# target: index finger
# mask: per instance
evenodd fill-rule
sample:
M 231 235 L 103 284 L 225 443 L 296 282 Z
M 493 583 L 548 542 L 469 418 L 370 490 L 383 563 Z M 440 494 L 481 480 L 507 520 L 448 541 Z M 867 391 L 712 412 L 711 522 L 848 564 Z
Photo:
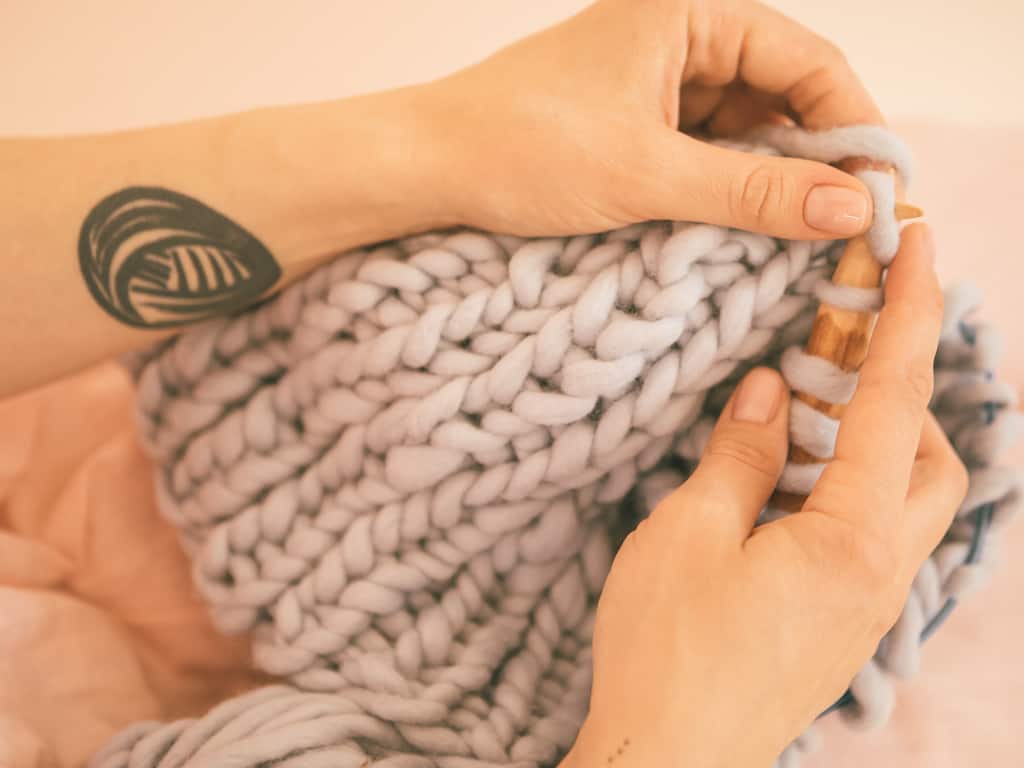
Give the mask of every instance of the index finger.
M 854 394 L 841 419 L 833 460 L 829 463 L 807 501 L 807 506 L 834 515 L 855 514 L 860 521 L 867 515 L 887 515 L 904 504 L 933 384 L 933 366 L 942 320 L 942 295 L 933 266 L 933 245 L 926 225 L 914 224 L 904 230 L 899 251 L 887 275 L 885 299 Z
M 736 20 L 743 31 L 738 60 L 739 64 L 738 76 L 751 87 L 765 92 L 784 96 L 803 126 L 812 129 L 823 129 L 855 124 L 883 124 L 884 120 L 880 111 L 841 51 L 832 43 L 779 12 L 757 2 L 736 3 L 734 10 L 721 12 L 738 14 Z

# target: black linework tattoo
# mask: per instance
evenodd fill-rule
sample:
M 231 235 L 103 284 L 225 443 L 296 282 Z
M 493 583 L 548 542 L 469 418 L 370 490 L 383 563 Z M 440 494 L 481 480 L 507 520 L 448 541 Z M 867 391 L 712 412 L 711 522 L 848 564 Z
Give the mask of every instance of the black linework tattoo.
M 178 326 L 239 309 L 254 301 L 275 284 L 282 273 L 276 261 L 262 243 L 232 221 L 193 198 L 159 187 L 128 187 L 108 196 L 93 208 L 83 223 L 78 246 L 80 267 L 89 290 L 99 305 L 118 320 L 133 326 L 151 328 Z

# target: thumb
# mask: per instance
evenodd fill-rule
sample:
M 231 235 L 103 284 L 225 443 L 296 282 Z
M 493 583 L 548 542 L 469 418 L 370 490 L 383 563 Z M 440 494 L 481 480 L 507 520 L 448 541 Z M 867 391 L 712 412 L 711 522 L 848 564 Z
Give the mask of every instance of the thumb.
M 696 470 L 678 492 L 686 509 L 702 509 L 740 542 L 747 538 L 757 517 L 774 490 L 786 459 L 788 444 L 789 393 L 780 375 L 769 368 L 756 368 L 744 378 L 725 407 Z
M 866 230 L 871 221 L 872 203 L 868 191 L 858 179 L 827 164 L 805 160 L 767 156 L 720 147 L 671 130 L 660 131 L 662 144 L 657 153 L 661 160 L 650 204 L 658 209 L 650 218 L 701 222 L 747 230 L 787 239 L 837 239 L 851 237 Z

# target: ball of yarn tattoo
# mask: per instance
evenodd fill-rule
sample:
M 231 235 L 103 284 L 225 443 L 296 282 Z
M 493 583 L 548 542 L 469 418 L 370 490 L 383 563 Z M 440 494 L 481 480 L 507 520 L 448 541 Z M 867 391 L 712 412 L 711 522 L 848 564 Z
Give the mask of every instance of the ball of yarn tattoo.
M 122 322 L 143 327 L 175 326 L 243 307 L 271 288 L 280 276 L 280 269 L 265 247 L 249 233 L 225 217 L 193 198 L 162 188 L 130 187 L 105 197 L 88 215 L 79 234 L 79 264 L 89 291 L 102 308 Z
M 237 697 L 197 719 L 134 725 L 96 755 L 94 766 L 444 766 L 553 765 L 572 745 L 589 703 L 591 636 L 596 602 L 615 549 L 632 526 L 686 476 L 700 457 L 715 417 L 739 377 L 754 364 L 778 365 L 783 350 L 806 341 L 820 289 L 838 257 L 835 245 L 777 239 L 709 225 L 650 222 L 599 235 L 530 240 L 470 231 L 430 233 L 344 254 L 250 311 L 204 325 L 136 359 L 140 432 L 157 465 L 160 509 L 180 530 L 200 591 L 225 632 L 251 631 L 256 664 L 286 682 Z M 990 377 L 999 352 L 995 333 L 969 319 L 978 299 L 969 289 L 950 292 L 931 407 L 971 472 L 970 492 L 948 534 L 918 575 L 902 617 L 852 684 L 841 708 L 847 718 L 871 725 L 886 721 L 892 705 L 891 678 L 915 673 L 922 639 L 984 575 L 993 533 L 1007 521 L 1020 494 L 1017 475 L 994 463 L 1015 425 L 1013 389 Z M 789 766 L 812 740 L 808 734 L 779 758 Z

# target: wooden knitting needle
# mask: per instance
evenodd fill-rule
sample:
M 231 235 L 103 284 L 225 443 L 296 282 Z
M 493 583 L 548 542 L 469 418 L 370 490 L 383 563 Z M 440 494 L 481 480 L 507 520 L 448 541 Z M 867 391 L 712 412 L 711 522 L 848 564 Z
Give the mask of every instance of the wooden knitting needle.
M 819 307 L 805 350 L 810 354 L 829 360 L 846 371 L 857 371 L 864 361 L 876 319 L 876 313 L 845 310 L 822 303 Z M 832 278 L 834 284 L 866 288 L 878 288 L 881 284 L 883 269 L 870 252 L 864 235 L 849 239 L 840 258 Z M 845 406 L 827 403 L 804 393 L 796 392 L 794 396 L 819 411 L 835 419 L 841 418 Z M 803 504 L 805 496 L 777 491 L 772 500 L 773 506 L 790 511 L 798 510 Z M 895 213 L 898 220 L 921 217 L 924 213 L 921 209 L 901 201 L 903 190 L 897 182 Z M 890 166 L 880 165 L 866 159 L 855 158 L 840 164 L 841 168 L 850 173 L 867 169 L 895 172 Z M 789 458 L 795 464 L 819 463 L 826 460 L 791 444 Z

